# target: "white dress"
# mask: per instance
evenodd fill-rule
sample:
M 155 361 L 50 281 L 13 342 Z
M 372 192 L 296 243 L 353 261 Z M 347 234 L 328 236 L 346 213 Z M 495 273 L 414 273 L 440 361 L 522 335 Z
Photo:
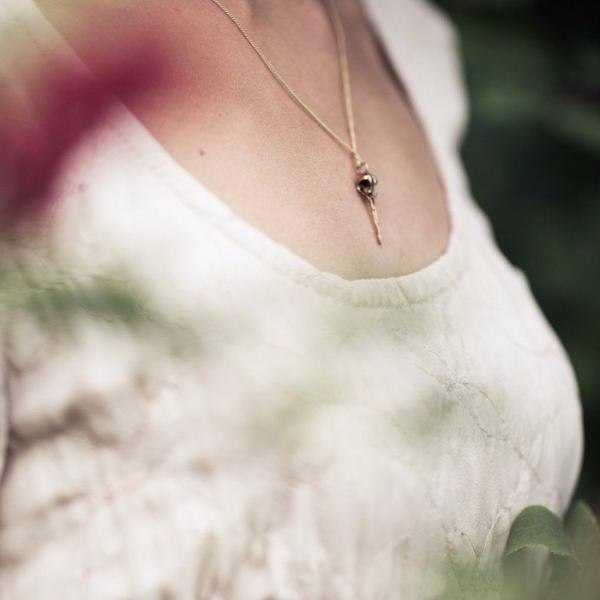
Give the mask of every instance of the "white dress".
M 467 114 L 454 30 L 443 13 L 419 0 L 367 0 L 366 7 L 395 67 L 401 74 L 431 142 L 448 194 L 453 231 L 446 252 L 427 267 L 406 276 L 351 281 L 318 269 L 245 222 L 174 161 L 122 104 L 68 162 L 57 192 L 60 198 L 37 261 L 48 251 L 69 272 L 87 281 L 123 277 L 145 293 L 158 315 L 155 326 L 184 334 L 174 342 L 82 314 L 70 338 L 57 336 L 20 315 L 4 319 L 6 357 L 0 419 L 6 430 L 4 471 L 0 491 L 0 597 L 4 600 L 392 600 L 421 600 L 441 591 L 440 565 L 497 565 L 512 520 L 525 505 L 541 504 L 562 515 L 570 502 L 581 465 L 583 441 L 578 389 L 571 363 L 532 295 L 526 276 L 499 252 L 488 219 L 470 195 L 457 150 Z M 2 0 L 0 25 L 30 40 L 31 53 L 57 48 L 80 63 L 30 0 Z M 2 76 L 10 86 L 12 63 L 4 61 Z

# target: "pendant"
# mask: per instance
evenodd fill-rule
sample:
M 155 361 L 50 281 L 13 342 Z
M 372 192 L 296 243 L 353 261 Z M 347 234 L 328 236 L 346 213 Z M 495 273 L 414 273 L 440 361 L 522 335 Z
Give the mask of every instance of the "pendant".
M 377 178 L 370 172 L 366 163 L 361 162 L 356 166 L 357 176 L 355 184 L 356 189 L 361 198 L 369 203 L 378 245 L 382 245 L 382 241 L 377 211 L 375 204 L 375 199 L 377 195 Z

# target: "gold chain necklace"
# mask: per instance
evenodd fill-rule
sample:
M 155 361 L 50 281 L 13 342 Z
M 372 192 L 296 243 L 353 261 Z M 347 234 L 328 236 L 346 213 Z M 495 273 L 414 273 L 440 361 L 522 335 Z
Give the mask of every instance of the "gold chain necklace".
M 369 203 L 376 235 L 377 243 L 381 245 L 382 241 L 375 201 L 377 193 L 377 179 L 370 171 L 368 166 L 360 157 L 357 147 L 353 109 L 345 35 L 341 19 L 337 10 L 334 0 L 324 0 L 335 34 L 345 107 L 345 111 L 349 135 L 350 143 L 345 141 L 320 119 L 310 107 L 292 89 L 239 22 L 219 0 L 211 0 L 233 23 L 259 57 L 265 66 L 293 100 L 329 135 L 338 143 L 348 151 L 353 159 L 356 172 L 355 188 L 361 198 Z

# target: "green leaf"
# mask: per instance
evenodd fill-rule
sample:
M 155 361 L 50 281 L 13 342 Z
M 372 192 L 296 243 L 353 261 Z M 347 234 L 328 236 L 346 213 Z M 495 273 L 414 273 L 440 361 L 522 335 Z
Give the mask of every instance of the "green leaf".
M 523 509 L 516 518 L 509 533 L 504 555 L 507 557 L 522 549 L 534 546 L 543 546 L 555 555 L 576 558 L 560 518 L 546 507 L 539 505 L 533 505 Z
M 560 517 L 542 505 L 531 505 L 522 510 L 513 522 L 505 548 L 504 557 L 505 584 L 508 598 L 516 600 L 557 600 L 565 589 L 570 589 L 575 574 L 578 567 L 578 563 Z M 547 551 L 550 556 L 544 556 Z
M 600 527 L 594 513 L 584 501 L 579 500 L 572 509 L 566 524 L 566 532 L 569 537 L 575 552 L 580 561 L 585 564 L 592 560 L 600 561 Z
M 600 596 L 600 527 L 594 514 L 587 504 L 580 500 L 574 506 L 568 517 L 566 524 L 566 529 L 578 559 L 582 567 L 578 576 L 581 592 L 580 597 L 585 600 L 598 600 Z

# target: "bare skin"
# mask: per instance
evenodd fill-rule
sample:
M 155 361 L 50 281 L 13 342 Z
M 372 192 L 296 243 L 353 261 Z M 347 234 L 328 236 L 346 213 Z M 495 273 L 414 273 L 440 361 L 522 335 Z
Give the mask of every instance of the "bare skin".
M 129 108 L 173 158 L 247 222 L 320 269 L 350 279 L 400 276 L 422 269 L 443 253 L 448 243 L 450 222 L 446 196 L 430 146 L 401 86 L 387 65 L 367 24 L 359 0 L 338 1 L 347 36 L 359 149 L 380 181 L 377 200 L 384 246 L 377 245 L 367 206 L 357 196 L 353 186 L 353 167 L 348 153 L 337 144 L 292 101 L 265 68 L 232 23 L 208 0 L 136 1 L 127 9 L 114 0 L 122 14 L 118 17 L 124 32 L 146 27 L 156 17 L 162 25 L 160 33 L 169 48 L 170 82 L 152 100 Z M 321 0 L 224 0 L 298 94 L 336 131 L 347 138 L 334 35 Z M 102 0 L 81 3 L 76 0 L 36 0 L 43 12 L 93 69 L 93 57 L 86 57 L 77 35 L 77 25 L 89 17 L 95 24 L 95 34 L 110 44 L 110 36 L 121 33 L 113 27 L 101 37 L 98 26 L 112 3 Z

